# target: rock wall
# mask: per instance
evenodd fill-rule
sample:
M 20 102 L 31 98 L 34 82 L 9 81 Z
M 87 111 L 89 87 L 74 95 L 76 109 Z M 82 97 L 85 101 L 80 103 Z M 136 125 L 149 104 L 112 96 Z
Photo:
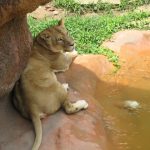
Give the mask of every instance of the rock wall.
M 39 5 L 44 4 L 50 0 L 31 0 L 33 1 L 25 0 L 1 0 L 0 3 L 0 97 L 1 97 L 9 93 L 13 87 L 16 81 L 19 77 L 27 62 L 31 50 L 32 40 L 30 32 L 29 33 L 26 17 L 26 13 L 33 11 Z

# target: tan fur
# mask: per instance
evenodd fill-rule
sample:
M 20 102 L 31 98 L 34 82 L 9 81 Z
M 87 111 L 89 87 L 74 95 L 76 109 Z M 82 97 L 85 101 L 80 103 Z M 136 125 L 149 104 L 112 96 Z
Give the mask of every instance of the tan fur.
M 68 96 L 67 91 L 65 86 L 58 82 L 54 71 L 64 71 L 68 69 L 70 64 L 71 64 L 72 60 L 76 55 L 73 50 L 74 50 L 74 43 L 72 38 L 68 34 L 66 29 L 65 29 L 63 21 L 61 20 L 58 25 L 47 29 L 42 32 L 38 35 L 34 41 L 34 43 L 31 56 L 27 65 L 19 80 L 16 84 L 14 91 L 14 96 L 13 101 L 16 108 L 20 111 L 23 116 L 32 120 L 35 130 L 36 135 L 34 144 L 31 150 L 38 150 L 41 142 L 42 136 L 42 128 L 40 119 L 46 117 L 46 116 L 56 112 L 62 106 L 68 114 L 78 112 L 79 110 L 87 108 L 88 104 L 84 100 L 73 103 L 68 102 Z

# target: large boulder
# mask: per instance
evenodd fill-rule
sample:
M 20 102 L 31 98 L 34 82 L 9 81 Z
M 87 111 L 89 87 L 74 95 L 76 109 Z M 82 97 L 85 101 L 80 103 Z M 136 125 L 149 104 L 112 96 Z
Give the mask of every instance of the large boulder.
M 31 0 L 33 1 L 25 0 L 1 0 L 0 3 L 0 27 L 6 23 L 12 20 L 12 19 L 25 16 L 27 13 L 31 12 L 36 9 L 39 5 L 42 5 L 46 3 L 52 1 L 50 0 Z
M 18 79 L 21 72 L 25 66 L 30 54 L 32 41 L 30 34 L 27 27 L 26 18 L 22 17 L 24 18 L 17 19 L 19 18 L 14 19 L 11 21 L 7 23 L 0 28 L 0 97 L 9 92 L 10 92 L 16 81 Z
M 16 0 L 8 0 L 6 1 L 0 1 L 0 98 L 4 95 L 9 93 L 14 85 L 20 74 L 24 68 L 29 57 L 32 43 L 30 32 L 29 33 L 26 17 L 26 13 L 33 11 L 37 6 L 45 3 L 49 1 L 50 0 L 31 0 L 33 1 L 25 0 L 20 0 L 22 1 Z
M 101 111 L 101 107 L 98 101 L 95 97 L 95 92 L 98 87 L 100 87 L 103 82 L 99 79 L 105 74 L 107 74 L 112 70 L 112 65 L 104 56 L 96 55 L 86 55 L 84 56 L 78 56 L 68 71 L 64 74 L 58 74 L 58 78 L 60 82 L 64 83 L 68 83 L 70 88 L 69 91 L 69 98 L 71 101 L 75 101 L 79 99 L 86 99 L 89 104 L 89 108 L 86 110 L 77 113 L 73 115 L 67 115 L 61 110 L 55 114 L 48 117 L 42 120 L 43 128 L 43 136 L 42 143 L 39 150 L 86 150 L 107 150 L 109 145 L 104 124 Z M 34 131 L 31 122 L 22 118 L 16 110 L 14 110 L 9 100 L 9 97 L 5 97 L 0 104 L 0 119 L 1 117 L 0 132 L 1 137 L 0 140 L 0 149 L 5 150 L 19 150 L 17 149 L 26 150 L 30 150 L 34 140 Z

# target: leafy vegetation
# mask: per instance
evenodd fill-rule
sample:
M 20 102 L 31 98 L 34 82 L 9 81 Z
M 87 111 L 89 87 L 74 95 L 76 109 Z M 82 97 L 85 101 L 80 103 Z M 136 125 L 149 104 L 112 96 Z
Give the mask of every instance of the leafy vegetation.
M 104 40 L 109 39 L 112 35 L 114 33 L 120 30 L 127 29 L 135 28 L 138 29 L 145 29 L 149 28 L 149 21 L 146 21 L 145 18 L 149 17 L 150 13 L 142 12 L 134 12 L 130 13 L 126 14 L 128 15 L 120 16 L 106 15 L 102 16 L 92 17 L 85 17 L 77 16 L 67 17 L 65 21 L 65 23 L 66 27 L 71 35 L 74 39 L 76 43 L 76 48 L 80 54 L 102 54 L 108 57 L 110 61 L 114 63 L 115 66 L 119 66 L 118 63 L 118 56 L 113 52 L 110 50 L 103 48 L 101 45 Z M 42 20 L 36 20 L 31 17 L 28 18 L 28 23 L 33 36 L 34 37 L 40 32 L 46 28 L 51 26 L 57 24 L 57 20 L 46 19 Z
M 125 9 L 131 10 L 135 9 L 135 8 L 144 4 L 150 4 L 150 1 L 148 0 L 121 0 L 121 3 L 118 5 L 116 5 L 108 3 L 102 3 L 101 0 L 99 0 L 97 4 L 80 4 L 76 2 L 73 0 L 54 0 L 54 5 L 57 7 L 65 8 L 67 10 L 71 12 L 79 14 L 83 14 L 87 12 L 99 12 L 103 11 L 107 12 L 111 12 L 112 9 L 121 10 L 127 10 Z

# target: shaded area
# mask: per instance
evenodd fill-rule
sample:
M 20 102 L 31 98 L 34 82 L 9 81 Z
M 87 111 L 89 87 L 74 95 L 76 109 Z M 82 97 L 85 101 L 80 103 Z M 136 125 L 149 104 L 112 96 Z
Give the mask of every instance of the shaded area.
M 29 33 L 26 17 L 26 13 L 30 12 L 37 8 L 38 5 L 43 4 L 44 4 L 50 0 L 31 0 L 33 1 L 25 0 L 20 0 L 22 1 L 16 0 L 3 0 L 1 1 L 0 2 L 0 97 L 1 97 L 8 94 L 12 89 L 15 83 L 18 79 L 26 64 L 30 54 L 32 44 L 32 40 L 30 32 Z
M 50 0 L 31 0 L 33 1 L 25 0 L 1 0 L 0 3 L 0 21 L 1 19 L 0 26 L 1 26 L 15 18 L 19 17 L 23 17 L 28 13 L 34 10 L 40 5 L 42 5 L 46 3 L 46 2 L 50 2 Z

